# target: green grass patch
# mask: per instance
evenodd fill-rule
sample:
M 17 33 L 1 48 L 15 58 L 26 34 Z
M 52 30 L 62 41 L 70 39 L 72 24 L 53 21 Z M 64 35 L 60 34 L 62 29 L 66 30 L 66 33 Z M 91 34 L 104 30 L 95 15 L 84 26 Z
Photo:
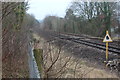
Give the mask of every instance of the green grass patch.
M 38 67 L 38 69 L 41 75 L 43 67 L 42 66 L 43 62 L 42 53 L 43 55 L 43 50 L 41 49 L 35 49 L 33 50 L 35 59 Z

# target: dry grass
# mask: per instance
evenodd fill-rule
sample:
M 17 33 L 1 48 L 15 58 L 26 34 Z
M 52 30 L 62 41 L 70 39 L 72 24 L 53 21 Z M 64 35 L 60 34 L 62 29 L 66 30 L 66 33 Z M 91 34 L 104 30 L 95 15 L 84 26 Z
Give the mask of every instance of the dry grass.
M 35 38 L 41 42 L 37 45 L 37 48 L 42 49 L 43 49 L 44 60 L 43 60 L 45 64 L 44 69 L 45 67 L 45 70 L 49 68 L 52 63 L 56 58 L 59 54 L 60 54 L 60 55 L 57 61 L 56 62 L 49 71 L 48 73 L 48 77 L 51 78 L 117 78 L 117 76 L 115 74 L 109 73 L 104 70 L 97 68 L 93 67 L 89 67 L 88 68 L 87 63 L 86 61 L 81 59 L 81 58 L 78 59 L 70 55 L 68 52 L 64 51 L 64 47 L 60 49 L 62 50 L 60 51 L 59 47 L 54 45 L 50 43 L 48 43 L 42 38 L 35 34 L 33 35 L 34 37 Z M 66 62 L 66 66 L 65 64 Z M 53 42 L 54 44 L 54 41 Z

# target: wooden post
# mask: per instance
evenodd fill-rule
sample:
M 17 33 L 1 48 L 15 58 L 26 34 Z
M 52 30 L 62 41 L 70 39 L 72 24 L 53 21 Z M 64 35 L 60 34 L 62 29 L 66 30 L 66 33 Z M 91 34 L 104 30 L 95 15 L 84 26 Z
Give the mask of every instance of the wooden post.
M 34 54 L 34 55 L 38 68 L 39 71 L 41 76 L 42 76 L 43 70 L 43 50 L 41 49 L 35 49 L 33 50 Z

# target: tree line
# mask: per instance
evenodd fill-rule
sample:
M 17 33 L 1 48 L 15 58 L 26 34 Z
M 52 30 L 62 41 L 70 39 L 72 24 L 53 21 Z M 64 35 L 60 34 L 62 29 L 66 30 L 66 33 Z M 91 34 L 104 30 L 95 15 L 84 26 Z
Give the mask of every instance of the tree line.
M 119 20 L 120 12 L 119 10 L 120 4 L 119 4 L 120 2 L 84 2 L 80 1 L 78 2 L 71 2 L 71 4 L 67 10 L 66 9 L 66 14 L 64 18 L 62 18 L 55 16 L 48 16 L 44 19 L 43 23 L 44 29 L 47 29 L 55 31 L 66 32 L 71 33 L 84 34 L 89 35 L 103 37 L 107 29 L 111 35 L 111 33 L 115 33 L 119 34 L 120 30 L 120 22 L 119 24 L 120 18 Z

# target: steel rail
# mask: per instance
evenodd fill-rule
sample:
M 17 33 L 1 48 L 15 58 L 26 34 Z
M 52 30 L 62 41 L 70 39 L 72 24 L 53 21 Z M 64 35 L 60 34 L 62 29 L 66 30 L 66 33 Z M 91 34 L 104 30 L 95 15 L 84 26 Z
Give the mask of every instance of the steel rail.
M 93 47 L 104 50 L 105 52 L 106 48 L 104 44 L 102 44 L 93 42 L 85 40 L 82 38 L 83 39 L 79 38 L 72 38 L 69 36 L 60 35 L 55 37 L 60 37 L 58 38 L 63 39 L 71 41 L 82 44 Z M 120 48 L 115 47 L 111 46 L 110 45 L 108 51 L 111 52 L 115 53 L 120 55 Z

